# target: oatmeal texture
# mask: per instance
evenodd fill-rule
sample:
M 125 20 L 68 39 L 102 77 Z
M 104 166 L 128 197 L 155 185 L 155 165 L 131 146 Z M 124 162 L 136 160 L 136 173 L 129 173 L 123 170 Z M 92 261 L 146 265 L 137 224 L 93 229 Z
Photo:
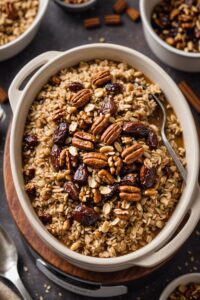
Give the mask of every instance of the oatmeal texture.
M 10 42 L 14 40 L 26 31 L 30 26 L 33 22 L 37 14 L 39 5 L 39 1 L 37 0 L 10 0 L 8 1 L 4 0 L 0 0 L 0 46 L 1 46 Z
M 152 83 L 139 71 L 125 64 L 106 60 L 97 60 L 89 62 L 82 62 L 77 66 L 61 70 L 60 73 L 50 78 L 48 83 L 44 86 L 31 106 L 25 126 L 23 146 L 23 171 L 25 183 L 25 189 L 37 214 L 50 233 L 71 249 L 85 255 L 105 258 L 118 256 L 133 252 L 151 242 L 165 225 L 172 213 L 182 192 L 182 180 L 172 160 L 162 143 L 158 126 L 156 111 L 156 104 L 149 94 L 156 93 L 164 102 L 164 96 L 158 86 Z M 185 165 L 185 152 L 182 142 L 181 128 L 177 119 L 169 104 L 165 104 L 168 112 L 167 129 L 167 134 L 170 141 L 181 160 Z
M 152 18 L 152 25 L 157 34 L 167 43 L 171 46 L 175 47 L 180 50 L 197 53 L 200 52 L 200 0 L 163 0 L 156 5 L 153 11 Z
M 190 283 L 186 285 L 179 285 L 174 292 L 172 292 L 168 299 L 169 300 L 198 300 L 200 296 L 200 283 Z

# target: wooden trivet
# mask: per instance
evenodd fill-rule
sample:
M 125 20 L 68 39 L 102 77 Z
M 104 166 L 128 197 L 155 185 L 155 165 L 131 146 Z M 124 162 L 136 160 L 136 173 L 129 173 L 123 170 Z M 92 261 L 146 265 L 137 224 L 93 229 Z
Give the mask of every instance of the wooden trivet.
M 125 284 L 142 278 L 146 276 L 156 270 L 160 268 L 163 264 L 157 266 L 153 268 L 149 268 L 133 267 L 129 269 L 121 271 L 109 273 L 100 273 L 84 270 L 73 265 L 69 263 L 65 260 L 60 257 L 54 252 L 47 247 L 41 239 L 37 236 L 26 217 L 21 206 L 19 201 L 15 190 L 11 172 L 10 161 L 9 149 L 10 133 L 10 128 L 7 133 L 7 134 L 4 152 L 4 166 L 3 164 L 5 189 L 7 198 L 8 205 L 11 212 L 13 218 L 20 232 L 28 244 L 42 259 L 56 268 L 61 271 L 69 275 L 74 276 L 81 279 L 90 281 L 95 282 L 100 282 L 106 285 L 112 284 L 113 285 L 120 284 L 124 283 Z

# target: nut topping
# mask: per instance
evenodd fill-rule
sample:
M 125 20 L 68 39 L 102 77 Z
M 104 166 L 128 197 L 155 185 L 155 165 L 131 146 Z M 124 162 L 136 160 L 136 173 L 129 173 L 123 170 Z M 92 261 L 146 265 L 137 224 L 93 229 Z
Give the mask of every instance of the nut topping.
M 88 89 L 83 89 L 81 90 L 74 95 L 71 99 L 71 104 L 77 108 L 79 108 L 83 106 L 90 101 L 92 94 L 91 96 L 91 91 Z
M 95 168 L 99 169 L 107 166 L 108 162 L 108 159 L 106 155 L 102 153 L 92 152 L 84 154 L 83 158 L 83 162 L 87 165 L 91 167 L 97 169 Z
M 99 171 L 98 174 L 99 178 L 105 183 L 110 184 L 114 184 L 115 180 L 113 177 L 107 170 L 103 169 Z
M 112 80 L 112 76 L 109 71 L 103 71 L 98 73 L 94 76 L 93 76 L 92 80 L 92 84 L 96 85 L 97 86 L 101 86 Z
M 120 125 L 116 123 L 112 124 L 105 130 L 105 131 L 101 137 L 101 141 L 106 144 L 109 145 L 110 145 L 116 141 L 119 137 L 121 133 L 122 129 Z
M 124 160 L 123 161 L 127 164 L 131 164 L 139 159 L 143 155 L 144 151 L 143 147 L 139 144 L 134 144 L 136 145 L 133 145 L 127 148 L 123 151 L 121 155 Z
M 69 152 L 67 149 L 63 149 L 60 154 L 59 162 L 59 166 L 62 167 L 66 167 L 66 171 L 67 169 L 70 173 L 71 169 L 71 166 Z
M 93 200 L 95 204 L 96 202 L 96 204 L 101 202 L 102 198 L 101 194 L 99 190 L 100 189 L 94 189 L 92 190 L 93 196 Z
M 119 188 L 120 193 L 119 194 L 119 195 L 121 199 L 122 200 L 129 201 L 133 202 L 131 201 L 137 201 L 141 200 L 142 196 L 141 197 L 141 192 L 140 188 L 134 187 L 136 186 L 125 185 L 121 185 Z
M 100 115 L 99 118 L 98 116 L 92 126 L 90 131 L 95 135 L 100 134 L 109 124 L 109 117 L 111 116 L 107 115 Z
M 116 155 L 112 156 L 110 156 L 108 160 L 108 166 L 109 164 L 111 174 L 114 175 L 114 174 L 119 175 L 123 164 L 122 159 Z
M 6 11 L 8 18 L 8 19 L 15 20 L 18 16 L 17 10 L 16 9 L 14 3 L 13 3 L 9 1 L 6 3 Z
M 92 134 L 84 132 L 85 131 L 79 131 L 75 133 L 72 139 L 72 145 L 80 149 L 85 150 L 92 150 L 94 149 L 94 145 L 93 142 L 95 141 L 95 137 Z

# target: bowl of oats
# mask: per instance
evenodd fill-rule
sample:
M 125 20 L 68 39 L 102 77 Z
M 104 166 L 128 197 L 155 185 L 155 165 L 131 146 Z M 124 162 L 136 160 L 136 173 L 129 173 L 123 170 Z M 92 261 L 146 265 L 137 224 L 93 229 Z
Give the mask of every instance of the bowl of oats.
M 151 1 L 143 0 L 140 3 L 140 7 L 141 15 L 145 37 L 149 46 L 156 56 L 167 65 L 179 70 L 189 72 L 200 72 L 200 5 L 198 0 L 183 0 L 179 1 L 169 0 L 155 0 Z
M 14 56 L 24 49 L 32 40 L 36 34 L 38 30 L 43 17 L 44 17 L 49 1 L 50 0 L 33 0 L 35 1 L 27 0 L 10 0 L 8 1 L 0 0 L 0 61 L 8 59 Z
M 159 299 L 160 300 L 196 300 L 200 299 L 200 273 L 188 273 L 177 278 L 170 283 L 164 290 Z
M 92 8 L 97 2 L 97 0 L 54 0 L 55 3 L 59 5 L 59 6 L 65 10 L 70 12 L 79 13 L 87 10 Z
M 10 144 L 11 167 L 15 187 L 19 200 L 33 228 L 43 241 L 54 251 L 73 264 L 85 269 L 102 272 L 116 271 L 136 265 L 146 267 L 158 265 L 173 255 L 190 235 L 198 221 L 200 216 L 199 186 L 197 182 L 199 167 L 199 148 L 195 125 L 188 105 L 179 89 L 169 76 L 154 62 L 137 51 L 117 45 L 107 44 L 93 44 L 75 48 L 65 52 L 48 52 L 40 55 L 27 64 L 15 78 L 9 90 L 9 97 L 13 114 Z M 184 183 L 173 161 L 162 142 L 160 134 L 160 120 L 155 101 L 150 96 L 155 93 L 165 105 L 168 114 L 166 129 L 167 135 L 182 163 L 187 169 L 187 183 Z M 36 72 L 22 91 L 18 88 L 26 77 L 41 65 L 43 66 Z

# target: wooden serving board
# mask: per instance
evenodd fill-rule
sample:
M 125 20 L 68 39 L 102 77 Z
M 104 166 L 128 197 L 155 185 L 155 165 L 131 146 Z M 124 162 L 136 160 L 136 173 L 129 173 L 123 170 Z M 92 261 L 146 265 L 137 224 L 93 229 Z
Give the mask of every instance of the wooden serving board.
M 118 284 L 127 283 L 140 279 L 146 276 L 156 270 L 160 268 L 163 264 L 157 266 L 153 268 L 149 268 L 133 267 L 129 269 L 117 272 L 109 273 L 100 273 L 84 270 L 73 265 L 63 259 L 54 252 L 48 248 L 45 244 L 37 235 L 34 231 L 30 224 L 25 215 L 18 199 L 16 193 L 13 182 L 11 171 L 10 162 L 9 148 L 10 132 L 9 128 L 7 135 L 4 152 L 4 178 L 5 188 L 7 199 L 8 205 L 13 218 L 20 232 L 30 247 L 45 261 L 63 272 L 81 279 L 90 281 L 95 282 L 100 282 L 103 284 L 110 284 L 114 285 Z M 200 129 L 199 131 L 199 137 L 200 135 Z

